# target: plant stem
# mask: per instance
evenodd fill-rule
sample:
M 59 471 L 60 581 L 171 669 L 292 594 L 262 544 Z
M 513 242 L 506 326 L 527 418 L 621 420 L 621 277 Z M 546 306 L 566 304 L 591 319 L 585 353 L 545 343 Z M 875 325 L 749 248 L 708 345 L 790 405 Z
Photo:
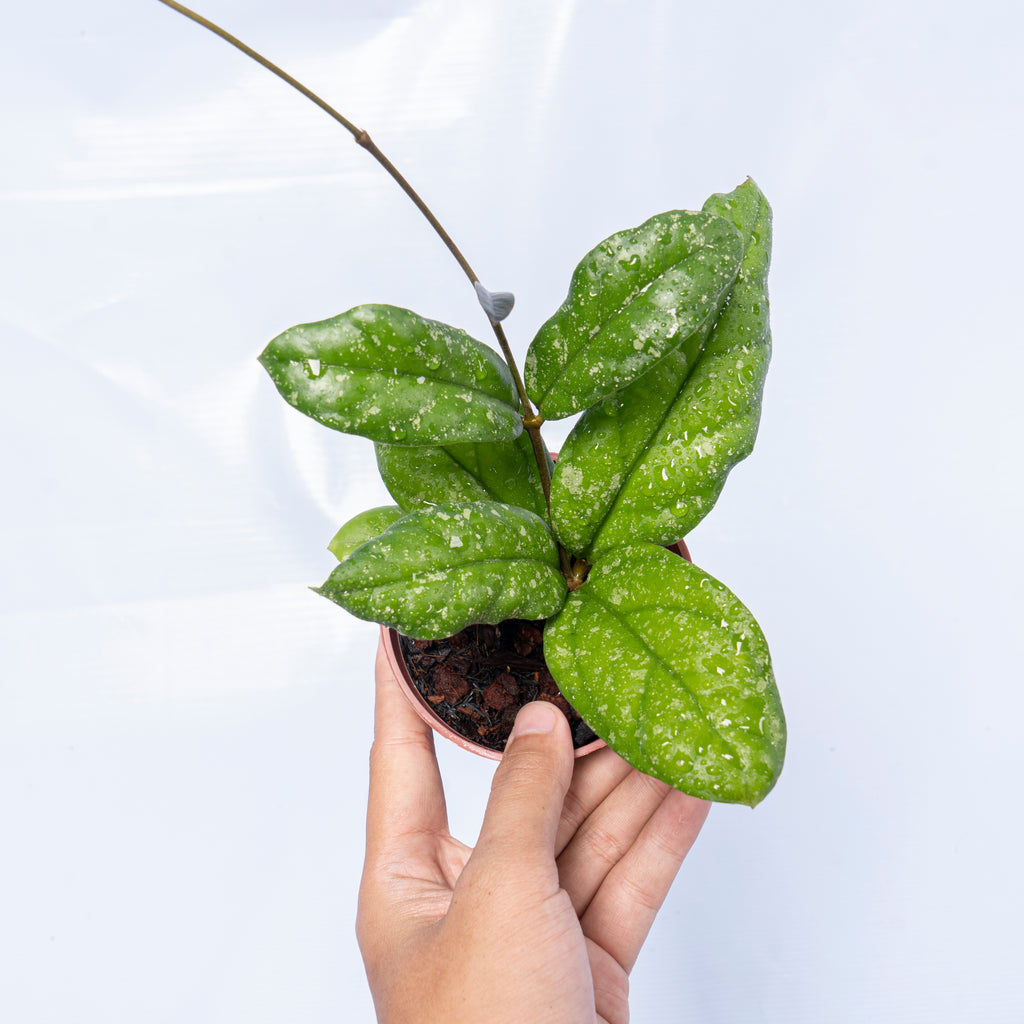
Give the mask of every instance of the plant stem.
M 355 142 L 370 153 L 414 203 L 446 246 L 473 285 L 479 283 L 479 278 L 461 251 L 422 198 L 373 141 L 367 131 L 360 129 L 298 80 L 223 28 L 175 0 L 158 1 L 210 31 L 283 80 L 320 108 L 353 135 Z M 535 412 L 528 397 L 522 377 L 501 324 L 487 316 L 510 371 L 521 403 L 523 424 L 530 437 L 541 482 L 550 526 L 551 518 L 551 477 L 548 465 L 548 452 L 540 433 L 541 418 Z M 563 574 L 569 579 L 572 571 L 568 554 L 559 544 L 559 550 Z
M 162 3 L 205 28 L 236 48 L 294 88 L 320 108 L 352 134 L 354 141 L 370 153 L 415 204 L 447 247 L 472 284 L 478 283 L 479 279 L 469 262 L 423 199 L 374 142 L 367 131 L 359 128 L 307 87 L 267 58 L 218 25 L 175 0 L 158 0 Z M 513 377 L 523 408 L 524 418 L 532 418 L 534 413 L 501 323 L 490 322 Z

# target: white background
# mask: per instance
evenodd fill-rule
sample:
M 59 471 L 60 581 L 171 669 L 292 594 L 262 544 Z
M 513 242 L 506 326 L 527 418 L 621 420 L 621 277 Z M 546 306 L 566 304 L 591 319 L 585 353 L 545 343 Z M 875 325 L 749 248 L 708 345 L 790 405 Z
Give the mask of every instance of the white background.
M 729 3 L 497 0 L 206 0 L 204 12 L 277 60 L 366 128 L 428 198 L 489 287 L 518 294 L 508 329 L 519 354 L 564 295 L 574 263 L 601 238 L 668 208 L 691 208 L 753 174 L 775 206 L 774 351 L 758 445 L 690 541 L 695 560 L 735 590 L 759 618 L 770 641 L 791 730 L 787 766 L 778 787 L 756 811 L 718 806 L 678 880 L 633 976 L 633 1019 L 644 1022 L 1022 1022 L 1021 869 L 1021 485 L 1022 9 L 1016 2 Z M 328 432 L 285 406 L 254 358 L 279 330 L 381 300 L 487 335 L 471 289 L 419 215 L 365 153 L 319 111 L 221 42 L 154 1 L 18 5 L 0 37 L 0 474 L 0 1014 L 12 1024 L 372 1021 L 374 1016 L 352 932 L 364 809 L 375 631 L 307 591 L 331 569 L 325 543 L 350 514 L 386 500 L 367 441 Z M 442 746 L 454 831 L 473 842 L 493 766 Z

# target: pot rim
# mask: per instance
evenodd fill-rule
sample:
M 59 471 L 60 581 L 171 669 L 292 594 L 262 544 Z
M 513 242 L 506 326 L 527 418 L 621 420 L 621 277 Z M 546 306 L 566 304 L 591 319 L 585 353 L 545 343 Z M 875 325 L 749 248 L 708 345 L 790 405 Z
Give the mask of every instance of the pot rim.
M 451 741 L 463 749 L 489 759 L 497 761 L 502 760 L 503 752 L 477 743 L 463 736 L 441 719 L 413 683 L 401 650 L 399 632 L 393 628 L 381 624 L 381 635 L 386 657 L 395 677 L 414 710 L 435 732 Z M 582 757 L 608 746 L 603 739 L 598 739 L 574 750 L 574 758 Z M 692 561 L 685 541 L 681 539 L 669 547 L 688 561 Z

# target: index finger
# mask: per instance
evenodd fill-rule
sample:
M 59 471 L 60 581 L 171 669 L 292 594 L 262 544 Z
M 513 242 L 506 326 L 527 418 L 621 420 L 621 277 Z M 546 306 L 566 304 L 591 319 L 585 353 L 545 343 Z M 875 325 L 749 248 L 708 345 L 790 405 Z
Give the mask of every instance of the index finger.
M 370 783 L 367 817 L 367 859 L 404 836 L 445 833 L 448 827 L 442 780 L 434 751 L 432 730 L 413 709 L 402 690 L 386 657 L 382 639 L 379 643 L 375 668 L 376 688 L 373 744 L 370 755 Z
M 608 873 L 580 920 L 584 934 L 611 954 L 628 974 L 632 969 L 645 939 L 682 863 L 697 837 L 710 809 L 710 803 L 670 789 L 665 798 L 649 819 L 630 849 Z

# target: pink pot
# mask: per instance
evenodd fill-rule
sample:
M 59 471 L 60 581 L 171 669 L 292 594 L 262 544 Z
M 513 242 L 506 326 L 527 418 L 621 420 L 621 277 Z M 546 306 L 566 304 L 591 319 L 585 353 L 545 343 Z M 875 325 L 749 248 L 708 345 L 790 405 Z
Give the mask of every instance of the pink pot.
M 436 714 L 431 706 L 416 687 L 411 677 L 401 649 L 398 630 L 381 625 L 382 638 L 387 659 L 395 676 L 417 714 L 436 732 L 466 750 L 493 760 L 501 760 L 502 752 L 471 741 L 454 730 Z M 599 739 L 575 750 L 575 757 L 582 757 L 606 746 L 605 741 Z M 669 548 L 688 561 L 692 561 L 685 542 L 681 540 Z

